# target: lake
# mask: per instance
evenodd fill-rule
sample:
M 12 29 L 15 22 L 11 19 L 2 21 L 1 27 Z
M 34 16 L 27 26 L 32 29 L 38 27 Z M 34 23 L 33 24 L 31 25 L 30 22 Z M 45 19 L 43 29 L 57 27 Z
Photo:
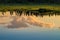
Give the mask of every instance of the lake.
M 3 16 L 4 15 L 0 14 L 0 40 L 60 40 L 60 15 L 56 15 L 50 16 L 46 15 L 42 17 L 41 16 L 37 16 L 37 17 L 33 15 L 34 16 L 24 16 L 24 14 L 21 16 L 16 16 L 14 13 L 12 16 L 8 13 L 10 12 L 5 12 L 7 13 Z M 1 12 L 0 11 L 0 13 L 1 13 Z

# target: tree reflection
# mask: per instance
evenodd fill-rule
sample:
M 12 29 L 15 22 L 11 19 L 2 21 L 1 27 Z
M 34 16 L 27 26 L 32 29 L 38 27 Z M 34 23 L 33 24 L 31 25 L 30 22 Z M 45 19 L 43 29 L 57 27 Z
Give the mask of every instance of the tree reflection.
M 43 9 L 41 8 L 37 10 L 31 10 L 23 9 L 19 9 L 9 10 L 10 12 L 10 16 L 11 14 L 12 16 L 14 11 L 17 16 L 21 16 L 22 14 L 27 15 L 25 16 L 30 16 L 35 15 L 37 18 L 37 16 L 41 16 L 42 17 L 46 15 L 51 16 L 56 15 L 60 15 L 60 11 L 53 10 L 47 9 Z M 3 10 L 1 11 L 2 13 L 3 16 L 6 11 L 4 10 Z M 23 13 L 23 12 L 24 12 L 25 13 Z
M 12 16 L 13 15 L 13 11 L 10 11 L 10 15 Z

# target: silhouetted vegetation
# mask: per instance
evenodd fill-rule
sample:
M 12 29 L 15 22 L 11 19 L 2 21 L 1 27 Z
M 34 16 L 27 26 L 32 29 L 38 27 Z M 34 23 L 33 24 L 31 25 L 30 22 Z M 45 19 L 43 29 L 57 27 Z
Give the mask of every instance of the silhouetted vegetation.
M 56 15 L 60 15 L 60 11 L 47 9 L 40 8 L 37 10 L 33 10 L 23 9 L 19 9 L 7 10 L 8 11 L 10 11 L 10 15 L 14 15 L 13 14 L 14 11 L 17 16 L 21 16 L 22 14 L 26 15 L 27 16 L 32 16 L 32 15 L 44 17 L 42 16 L 47 15 L 51 16 Z M 2 13 L 3 16 L 6 11 L 6 10 L 5 10 L 0 10 Z M 25 13 L 23 13 L 23 12 L 24 12 Z

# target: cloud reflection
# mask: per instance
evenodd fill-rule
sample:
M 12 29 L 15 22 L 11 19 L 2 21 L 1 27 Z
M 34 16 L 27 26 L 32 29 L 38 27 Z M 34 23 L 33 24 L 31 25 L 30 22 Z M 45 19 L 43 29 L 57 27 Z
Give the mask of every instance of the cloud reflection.
M 10 22 L 11 23 L 6 26 L 9 28 L 17 28 L 28 27 L 28 25 L 22 20 L 18 21 L 17 22 L 18 18 L 14 18 L 14 20 Z
M 38 19 L 38 17 L 34 16 L 25 16 L 23 15 L 19 17 L 15 16 L 13 18 L 13 16 L 1 17 L 0 18 L 0 24 L 6 24 L 4 25 L 8 28 L 22 28 L 29 27 L 29 25 L 28 24 L 41 27 L 53 28 L 54 24 L 52 23 L 47 23 Z M 3 21 L 2 22 L 2 20 L 3 20 Z

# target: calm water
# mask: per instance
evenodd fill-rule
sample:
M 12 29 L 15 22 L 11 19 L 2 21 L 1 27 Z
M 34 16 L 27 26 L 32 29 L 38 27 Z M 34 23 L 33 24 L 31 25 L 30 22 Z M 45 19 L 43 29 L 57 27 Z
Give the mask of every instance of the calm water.
M 56 15 L 58 16 L 53 15 L 55 16 L 49 16 L 51 17 L 47 16 L 42 17 L 38 16 L 39 17 L 33 16 L 25 16 L 23 15 L 19 17 L 20 16 L 14 16 L 16 15 L 11 16 L 8 14 L 4 15 L 6 16 L 1 16 L 1 13 L 0 16 L 0 40 L 60 40 L 60 16 Z

